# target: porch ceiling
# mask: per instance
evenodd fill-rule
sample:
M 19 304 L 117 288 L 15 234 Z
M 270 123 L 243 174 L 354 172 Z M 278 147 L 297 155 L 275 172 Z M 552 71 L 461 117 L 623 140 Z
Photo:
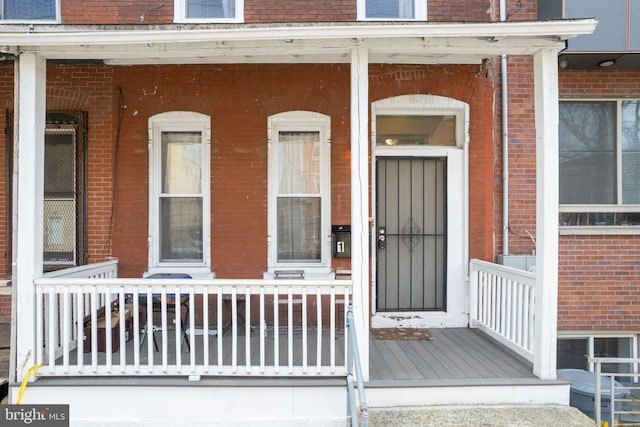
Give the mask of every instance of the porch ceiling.
M 28 25 L 2 26 L 0 33 L 0 52 L 11 55 L 18 55 L 22 52 L 35 52 L 50 60 L 99 60 L 109 64 L 182 63 L 350 63 L 350 52 L 353 47 L 361 46 L 369 48 L 369 63 L 417 63 L 421 64 L 450 63 L 478 63 L 486 58 L 502 54 L 514 54 L 529 55 L 545 48 L 563 49 L 568 38 L 593 32 L 597 23 L 594 19 L 528 22 L 456 23 L 407 23 L 375 24 L 361 23 L 333 25 L 329 24 L 305 24 L 253 26 L 249 25 L 219 26 L 102 26 Z

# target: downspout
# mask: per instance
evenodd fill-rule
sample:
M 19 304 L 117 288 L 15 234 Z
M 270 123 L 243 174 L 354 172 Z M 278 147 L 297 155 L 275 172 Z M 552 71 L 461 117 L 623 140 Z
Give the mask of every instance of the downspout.
M 503 178 L 503 255 L 509 255 L 509 165 L 508 156 L 509 152 L 508 147 L 509 138 L 508 127 L 509 123 L 508 118 L 508 93 L 507 70 L 507 54 L 501 54 L 501 79 L 502 101 L 502 134 Z M 506 0 L 500 0 L 500 22 L 506 21 Z

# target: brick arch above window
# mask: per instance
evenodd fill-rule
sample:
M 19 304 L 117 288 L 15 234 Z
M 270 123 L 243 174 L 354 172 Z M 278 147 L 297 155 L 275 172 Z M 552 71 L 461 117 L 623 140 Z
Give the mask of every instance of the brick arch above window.
M 46 101 L 48 110 L 88 110 L 90 105 L 88 94 L 64 88 L 48 87 L 47 92 Z

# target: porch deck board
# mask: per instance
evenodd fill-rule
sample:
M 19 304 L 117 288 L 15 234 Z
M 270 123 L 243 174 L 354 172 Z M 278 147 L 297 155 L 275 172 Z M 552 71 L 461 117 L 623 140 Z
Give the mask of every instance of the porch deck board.
M 534 379 L 531 365 L 519 356 L 511 352 L 476 329 L 462 328 L 450 328 L 446 329 L 430 329 L 433 340 L 410 340 L 388 341 L 370 339 L 370 383 L 378 385 L 392 384 L 409 380 L 418 381 L 458 381 L 467 379 L 492 380 Z
M 155 351 L 153 344 L 153 338 L 150 334 L 145 340 L 140 349 L 140 365 L 146 366 L 152 358 L 154 364 L 161 364 L 163 347 L 161 332 L 156 332 L 156 342 L 160 351 Z M 180 355 L 182 366 L 190 365 L 191 351 L 195 351 L 195 363 L 199 365 L 205 363 L 204 340 L 203 336 L 195 336 L 195 341 L 181 344 Z M 252 330 L 249 342 L 250 365 L 255 366 L 260 366 L 260 336 L 258 330 Z M 124 356 L 126 365 L 134 365 L 134 340 L 130 339 L 126 344 L 124 351 L 115 351 L 111 355 L 113 365 L 120 365 L 120 358 Z M 307 343 L 307 363 L 311 370 L 317 363 L 317 336 L 315 330 L 308 332 Z M 289 362 L 289 336 L 281 331 L 278 338 L 278 358 L 280 366 L 287 366 Z M 272 365 L 275 357 L 275 337 L 274 332 L 271 328 L 267 333 L 264 344 L 264 357 L 266 365 Z M 247 352 L 244 329 L 237 336 L 237 350 L 235 363 L 238 367 L 246 366 L 247 362 L 246 356 Z M 228 365 L 233 362 L 232 347 L 232 332 L 227 332 L 222 335 L 222 359 L 224 364 Z M 292 336 L 293 362 L 301 365 L 303 356 L 302 339 L 302 332 L 296 331 Z M 218 336 L 209 336 L 207 364 L 214 367 L 218 365 Z M 167 364 L 174 364 L 177 358 L 175 343 L 175 334 L 172 330 L 167 332 Z M 330 335 L 328 331 L 323 331 L 321 338 L 322 351 L 321 356 L 324 364 L 329 364 Z M 69 353 L 69 359 L 73 365 L 77 362 L 79 353 L 85 366 L 91 365 L 93 356 L 91 352 L 82 353 L 75 350 Z M 337 366 L 344 363 L 344 348 L 342 339 L 335 339 L 335 362 Z M 104 352 L 97 352 L 97 363 L 103 365 L 108 355 Z M 151 339 L 152 349 L 150 358 L 147 339 Z M 60 357 L 55 363 L 60 365 L 64 362 Z M 344 332 L 340 331 L 336 335 L 341 338 Z
M 499 345 L 498 348 L 503 351 L 494 351 L 496 347 L 495 342 L 479 331 L 475 330 L 476 334 L 467 334 L 465 340 L 472 343 L 478 353 L 490 353 L 492 357 L 481 359 L 482 363 L 493 373 L 498 372 L 502 373 L 504 377 L 517 377 L 522 375 L 522 369 L 523 363 L 529 374 L 531 370 L 531 366 L 519 356 L 515 356 L 510 352 Z
M 469 382 L 495 382 L 508 383 L 535 380 L 530 363 L 493 340 L 477 329 L 459 328 L 431 329 L 433 340 L 377 340 L 371 337 L 369 345 L 370 375 L 369 384 L 380 387 L 403 386 L 414 384 L 459 384 Z M 316 364 L 316 354 L 317 339 L 315 331 L 309 331 L 307 346 L 307 363 L 309 372 L 313 372 Z M 250 364 L 255 367 L 260 365 L 260 349 L 259 330 L 252 330 L 250 344 Z M 216 373 L 218 362 L 218 336 L 209 336 L 209 355 L 208 362 L 212 375 Z M 279 355 L 279 365 L 284 368 L 288 365 L 288 335 L 281 330 L 278 341 Z M 273 364 L 275 343 L 273 330 L 268 330 L 264 346 L 265 364 Z M 339 366 L 344 363 L 345 352 L 343 330 L 336 333 L 335 363 Z M 238 343 L 236 366 L 241 370 L 246 366 L 244 329 L 237 337 Z M 231 345 L 232 333 L 228 332 L 222 335 L 222 353 L 225 365 L 232 363 Z M 204 364 L 203 336 L 196 336 L 190 347 L 195 351 L 195 360 L 197 365 Z M 298 365 L 302 359 L 302 338 L 299 331 L 293 335 L 293 358 Z M 175 334 L 168 333 L 168 364 L 176 361 L 175 344 Z M 328 365 L 328 350 L 331 337 L 327 331 L 322 332 L 323 364 Z M 191 355 L 187 344 L 181 346 L 180 356 L 183 368 L 189 367 Z M 125 364 L 133 364 L 133 339 L 125 347 Z M 143 370 L 148 363 L 147 341 L 144 342 L 140 356 L 140 363 Z M 151 356 L 156 364 L 162 363 L 162 351 L 152 352 Z M 80 353 L 85 365 L 91 365 L 92 353 Z M 119 365 L 122 352 L 112 353 L 113 365 Z M 103 364 L 107 354 L 98 352 L 98 364 Z M 75 351 L 70 354 L 71 363 L 75 363 L 78 355 Z M 162 349 L 161 333 L 156 335 L 158 346 Z M 60 358 L 57 363 L 63 363 Z

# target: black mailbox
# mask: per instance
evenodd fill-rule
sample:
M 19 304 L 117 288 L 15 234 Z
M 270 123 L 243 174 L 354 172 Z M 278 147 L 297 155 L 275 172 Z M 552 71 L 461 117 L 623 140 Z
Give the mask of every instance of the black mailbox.
M 333 256 L 336 257 L 350 257 L 351 236 L 350 229 L 350 225 L 332 225 Z

